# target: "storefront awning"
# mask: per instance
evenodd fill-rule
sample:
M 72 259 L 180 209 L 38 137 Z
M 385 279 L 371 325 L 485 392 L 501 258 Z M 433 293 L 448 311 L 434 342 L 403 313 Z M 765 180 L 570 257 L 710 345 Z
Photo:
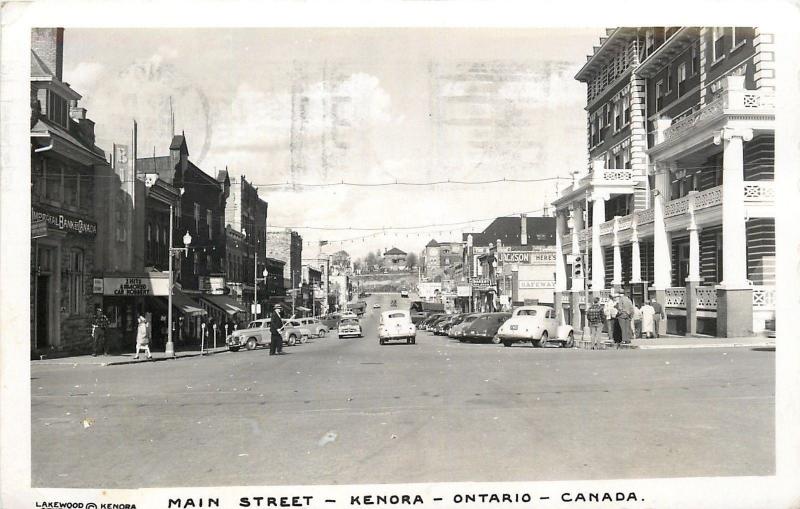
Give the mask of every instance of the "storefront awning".
M 180 290 L 173 287 L 172 304 L 178 311 L 187 316 L 198 316 L 207 315 L 207 311 L 201 308 L 198 302 L 189 297 Z M 165 301 L 168 297 L 162 297 Z
M 245 306 L 228 296 L 224 295 L 204 295 L 199 298 L 229 315 L 233 315 L 246 312 Z

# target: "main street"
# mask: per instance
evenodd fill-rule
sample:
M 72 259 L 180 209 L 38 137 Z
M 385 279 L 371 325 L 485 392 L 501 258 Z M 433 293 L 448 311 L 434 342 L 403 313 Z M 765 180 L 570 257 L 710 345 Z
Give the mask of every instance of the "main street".
M 396 294 L 369 297 L 364 339 L 337 339 L 335 333 L 285 350 L 287 355 L 269 358 L 265 349 L 162 362 L 117 366 L 31 366 L 33 486 L 130 488 L 167 486 L 388 483 L 460 481 L 502 481 L 774 474 L 774 351 L 744 348 L 590 351 L 464 343 L 419 331 L 416 345 L 397 344 L 380 346 L 376 336 L 377 316 L 395 299 L 402 308 L 410 303 Z

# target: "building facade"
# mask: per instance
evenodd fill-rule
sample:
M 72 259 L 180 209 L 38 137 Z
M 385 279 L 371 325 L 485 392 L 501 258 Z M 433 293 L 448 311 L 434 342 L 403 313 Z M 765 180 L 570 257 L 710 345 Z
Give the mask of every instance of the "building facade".
M 63 28 L 33 28 L 31 47 L 31 204 L 32 237 L 30 275 L 31 356 L 45 355 L 51 352 L 85 352 L 91 349 L 90 325 L 95 305 L 101 305 L 101 299 L 94 296 L 93 287 L 94 279 L 102 274 L 103 266 L 95 262 L 103 244 L 98 239 L 98 217 L 106 213 L 96 205 L 98 175 L 110 175 L 111 171 L 104 154 L 95 144 L 94 123 L 86 117 L 86 110 L 77 106 L 81 96 L 62 80 L 63 54 Z
M 383 269 L 390 271 L 405 271 L 407 267 L 407 253 L 395 247 L 394 247 L 384 252 L 381 262 Z
M 774 325 L 774 59 L 773 36 L 753 27 L 648 27 L 611 29 L 575 78 L 587 84 L 590 149 L 588 173 L 579 177 L 556 199 L 559 250 L 556 293 L 573 324 L 580 323 L 587 289 L 603 297 L 612 289 L 628 292 L 639 305 L 644 298 L 655 298 L 665 306 L 670 331 L 683 334 L 747 335 Z M 595 113 L 608 105 L 612 121 L 599 128 Z M 623 114 L 622 128 L 617 130 L 615 101 L 629 107 L 629 114 Z M 630 147 L 630 159 L 617 159 L 616 154 Z
M 284 287 L 289 290 L 298 288 L 302 281 L 302 238 L 299 233 L 287 228 L 282 230 L 272 231 L 266 231 L 266 256 L 285 262 L 284 271 Z

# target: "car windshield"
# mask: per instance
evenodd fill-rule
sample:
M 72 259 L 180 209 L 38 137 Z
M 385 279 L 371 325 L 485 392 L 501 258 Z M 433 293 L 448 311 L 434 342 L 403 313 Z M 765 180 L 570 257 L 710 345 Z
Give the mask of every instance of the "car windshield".
M 341 321 L 341 325 L 358 325 L 359 323 L 360 322 L 356 319 L 345 319 Z

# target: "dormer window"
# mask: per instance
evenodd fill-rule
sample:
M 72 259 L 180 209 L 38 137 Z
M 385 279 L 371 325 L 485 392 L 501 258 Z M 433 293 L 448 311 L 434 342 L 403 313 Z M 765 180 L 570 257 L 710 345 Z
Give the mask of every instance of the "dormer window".
M 62 97 L 50 90 L 47 93 L 47 107 L 46 111 L 48 119 L 66 129 L 69 118 L 68 109 L 68 102 Z

